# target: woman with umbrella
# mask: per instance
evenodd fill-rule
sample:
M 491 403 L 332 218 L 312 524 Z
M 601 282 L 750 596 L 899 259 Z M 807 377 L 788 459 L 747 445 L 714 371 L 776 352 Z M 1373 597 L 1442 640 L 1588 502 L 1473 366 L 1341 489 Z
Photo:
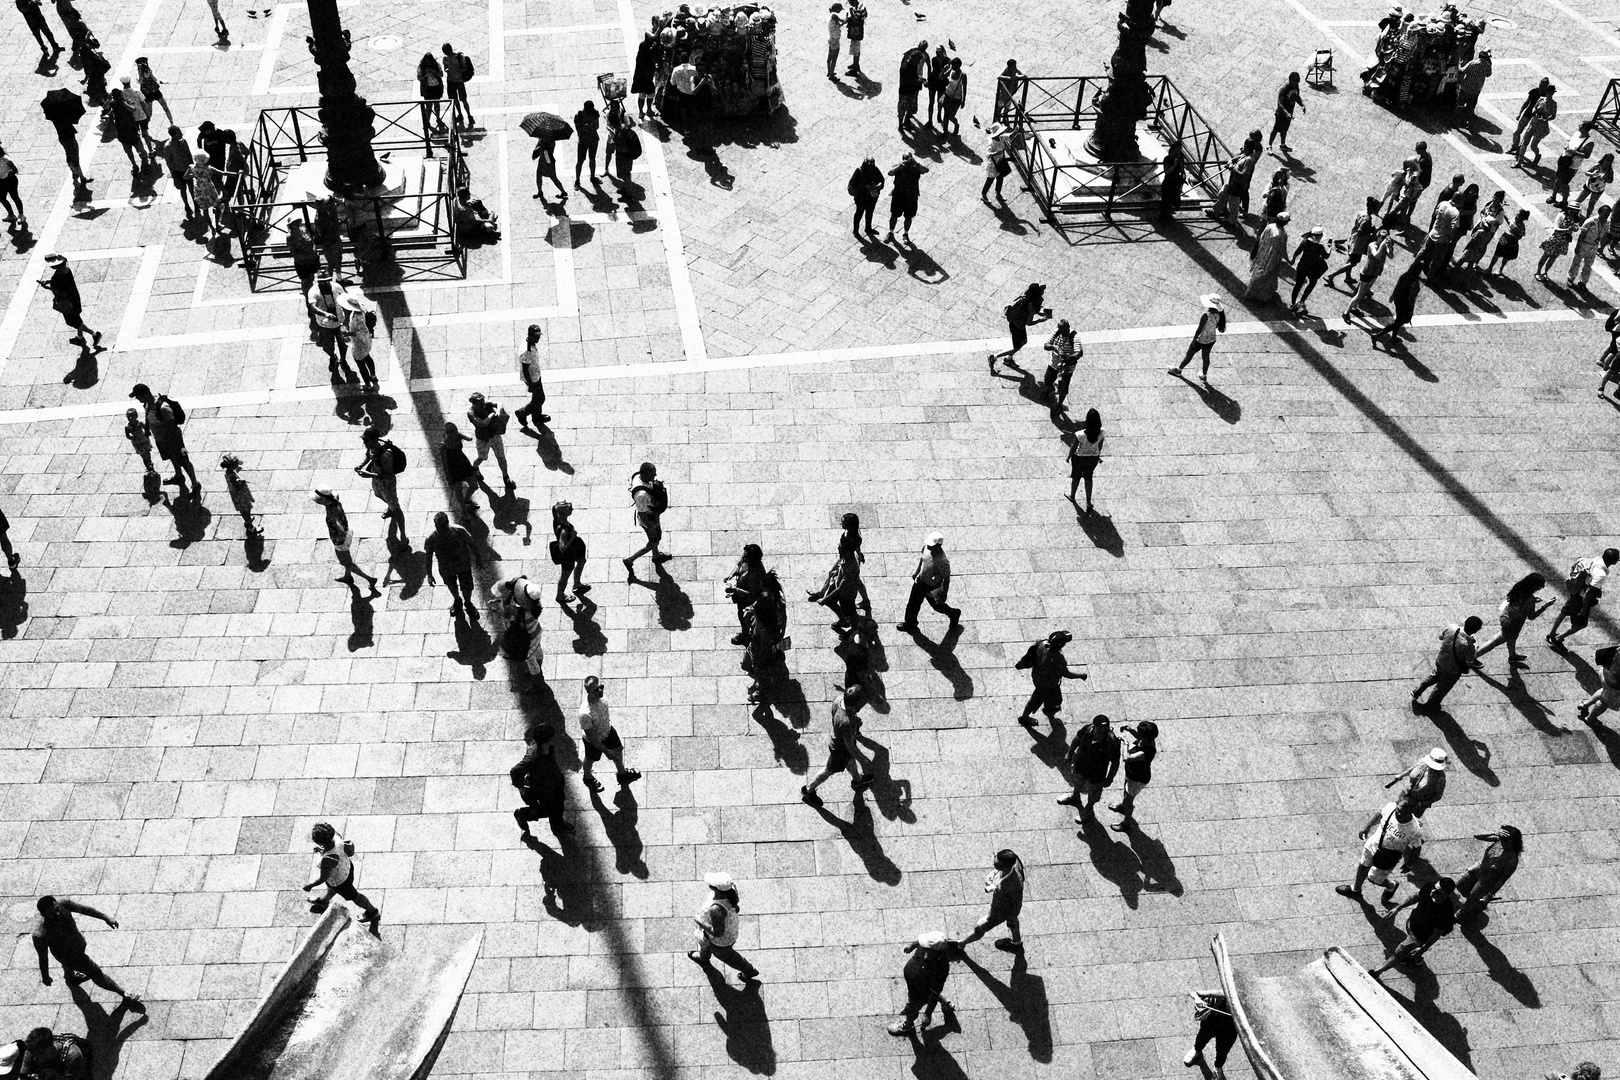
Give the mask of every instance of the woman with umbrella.
M 543 181 L 549 178 L 559 191 L 559 202 L 566 202 L 567 193 L 557 176 L 555 147 L 558 141 L 570 138 L 573 133 L 572 127 L 560 117 L 544 111 L 527 114 L 521 122 L 521 129 L 538 141 L 531 156 L 536 162 L 536 188 L 535 198 L 544 200 Z

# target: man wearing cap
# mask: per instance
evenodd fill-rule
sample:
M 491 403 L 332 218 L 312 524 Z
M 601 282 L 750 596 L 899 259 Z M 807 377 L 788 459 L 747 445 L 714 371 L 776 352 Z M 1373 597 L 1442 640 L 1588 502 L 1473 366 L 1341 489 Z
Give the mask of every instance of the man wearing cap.
M 857 690 L 852 687 L 843 689 L 833 700 L 831 708 L 832 723 L 826 763 L 821 771 L 801 788 L 801 800 L 814 807 L 820 807 L 823 802 L 816 789 L 833 775 L 847 770 L 852 774 L 851 787 L 856 794 L 871 786 L 875 778 L 859 754 L 858 744 L 861 722 L 858 712 L 860 701 Z
M 45 261 L 50 270 L 49 276 L 37 280 L 38 284 L 48 290 L 52 297 L 52 306 L 62 317 L 67 326 L 75 330 L 78 335 L 68 340 L 80 345 L 83 352 L 87 353 L 94 347 L 99 345 L 102 334 L 87 327 L 83 319 L 82 300 L 73 274 L 65 257 L 55 252 L 45 256 Z M 71 374 L 62 381 L 71 381 Z
M 45 895 L 36 902 L 37 917 L 30 934 L 36 951 L 42 984 L 49 987 L 52 983 L 48 960 L 53 956 L 62 967 L 64 980 L 74 987 L 88 980 L 101 988 L 120 995 L 125 1006 L 144 1013 L 145 1009 L 139 998 L 126 992 L 87 955 L 87 944 L 73 917 L 77 914 L 100 920 L 113 929 L 119 929 L 118 921 L 89 906 L 68 899 Z
M 1457 911 L 1457 921 L 1465 924 L 1479 917 L 1517 869 L 1523 842 L 1520 830 L 1513 825 L 1503 824 L 1495 832 L 1476 833 L 1474 839 L 1489 842 L 1478 861 L 1457 879 L 1457 893 L 1460 900 Z
M 962 609 L 953 607 L 947 603 L 951 574 L 950 562 L 943 550 L 943 536 L 937 532 L 929 535 L 912 576 L 912 584 L 903 620 L 896 628 L 907 633 L 918 633 L 917 618 L 924 599 L 937 612 L 948 615 L 951 631 L 958 628 Z
M 944 931 L 937 930 L 920 935 L 916 940 L 904 946 L 904 952 L 911 954 L 902 970 L 908 997 L 900 1015 L 887 1029 L 892 1036 L 904 1037 L 916 1034 L 920 1028 L 915 1022 L 920 1010 L 922 1014 L 920 1029 L 926 1029 L 931 1020 L 936 1004 L 945 1012 L 950 1012 L 951 1005 L 941 994 L 948 978 L 952 959 L 964 955 L 960 945 Z
M 1104 714 L 1095 715 L 1090 724 L 1077 730 L 1067 752 L 1067 761 L 1076 779 L 1076 788 L 1071 796 L 1056 800 L 1061 805 L 1076 807 L 1075 822 L 1082 825 L 1095 820 L 1094 808 L 1103 791 L 1112 784 L 1121 763 L 1121 742 L 1112 730 L 1110 718 Z
M 1479 669 L 1474 636 L 1484 624 L 1479 617 L 1470 615 L 1460 626 L 1453 624 L 1442 630 L 1439 636 L 1440 643 L 1432 673 L 1422 681 L 1411 694 L 1412 710 L 1416 713 L 1437 711 L 1446 695 L 1467 671 Z M 1423 691 L 1431 687 L 1435 688 L 1426 702 L 1420 702 Z
M 155 395 L 146 384 L 137 383 L 128 396 L 142 403 L 145 413 L 144 418 L 160 457 L 174 466 L 175 475 L 163 482 L 179 486 L 183 493 L 186 487 L 184 477 L 189 476 L 193 491 L 201 489 L 186 447 L 179 413 L 173 402 L 165 395 Z
M 1088 679 L 1087 673 L 1071 671 L 1061 650 L 1073 639 L 1068 631 L 1055 631 L 1046 638 L 1031 645 L 1015 667 L 1030 670 L 1033 691 L 1017 722 L 1029 728 L 1035 725 L 1034 711 L 1039 706 L 1049 720 L 1054 720 L 1062 705 L 1062 680 L 1066 678 Z
M 540 357 L 538 346 L 542 335 L 542 328 L 537 324 L 532 324 L 527 328 L 526 346 L 517 358 L 521 377 L 531 397 L 528 404 L 516 410 L 514 414 L 521 426 L 526 429 L 530 427 L 529 419 L 532 417 L 536 425 L 548 423 L 551 419 L 543 410 L 546 396 L 543 384 Z
M 524 805 L 513 812 L 524 844 L 533 848 L 540 843 L 530 832 L 530 822 L 547 819 L 554 836 L 560 839 L 573 832 L 575 827 L 564 819 L 564 784 L 561 771 L 555 757 L 554 732 L 549 724 L 538 722 L 529 725 L 525 732 L 526 750 L 520 761 L 509 770 L 509 777 L 514 787 L 518 789 Z
M 738 889 L 732 876 L 725 872 L 712 872 L 705 875 L 704 881 L 710 894 L 700 905 L 694 917 L 698 947 L 686 954 L 694 962 L 707 967 L 713 956 L 739 972 L 744 983 L 758 982 L 760 977 L 757 969 L 736 951 L 735 946 L 739 934 L 740 904 Z
M 474 430 L 477 452 L 474 465 L 481 465 L 492 451 L 501 471 L 505 488 L 509 492 L 515 491 L 515 484 L 509 474 L 503 436 L 510 418 L 504 407 L 495 402 L 488 401 L 482 393 L 476 392 L 469 396 L 470 407 L 466 415 Z
M 604 786 L 593 776 L 593 764 L 604 756 L 616 766 L 618 782 L 624 786 L 640 778 L 642 774 L 625 766 L 622 740 L 611 722 L 609 708 L 604 699 L 604 692 L 600 679 L 593 674 L 584 680 L 583 693 L 577 714 L 584 746 L 583 783 L 592 792 L 601 792 Z

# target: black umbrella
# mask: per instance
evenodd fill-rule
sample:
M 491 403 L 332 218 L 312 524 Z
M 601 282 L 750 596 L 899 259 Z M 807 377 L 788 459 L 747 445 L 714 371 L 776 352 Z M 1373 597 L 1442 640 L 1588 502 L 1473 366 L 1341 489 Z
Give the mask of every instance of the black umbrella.
M 548 112 L 541 111 L 528 114 L 521 120 L 520 127 L 525 133 L 535 138 L 547 138 L 560 141 L 571 137 L 573 133 L 571 125 L 560 117 Z
M 81 96 L 63 86 L 47 92 L 41 102 L 42 111 L 53 124 L 75 124 L 86 112 Z

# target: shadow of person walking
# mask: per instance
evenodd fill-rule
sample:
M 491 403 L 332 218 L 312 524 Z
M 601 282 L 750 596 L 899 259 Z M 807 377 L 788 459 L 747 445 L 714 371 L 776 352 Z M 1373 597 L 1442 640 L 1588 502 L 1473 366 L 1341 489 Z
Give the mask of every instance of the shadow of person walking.
M 968 955 L 963 954 L 963 962 L 994 995 L 1007 1012 L 1010 1019 L 1023 1030 L 1031 1058 L 1038 1063 L 1049 1063 L 1053 1056 L 1053 1038 L 1049 1003 L 1044 979 L 1030 972 L 1026 957 L 1021 953 L 1015 955 L 1008 984 L 1003 984 Z
M 617 812 L 609 812 L 598 791 L 590 791 L 590 803 L 602 822 L 605 834 L 615 850 L 617 871 L 645 880 L 650 874 L 643 856 L 644 845 L 638 830 L 639 808 L 632 787 L 622 785 L 612 799 Z
M 91 1050 L 91 1080 L 112 1080 L 117 1072 L 123 1044 L 148 1021 L 148 1015 L 143 1012 L 131 1023 L 124 1027 L 124 1020 L 128 1013 L 127 1003 L 121 1002 L 109 1012 L 87 994 L 81 985 L 70 985 L 70 996 L 83 1015 L 86 1027 L 85 1039 Z
M 715 1021 L 725 1035 L 727 1053 L 734 1062 L 756 1075 L 772 1075 L 776 1072 L 777 1060 L 769 1021 L 759 982 L 749 983 L 740 988 L 731 985 L 716 967 L 706 964 L 704 971 L 721 1010 L 714 1012 Z

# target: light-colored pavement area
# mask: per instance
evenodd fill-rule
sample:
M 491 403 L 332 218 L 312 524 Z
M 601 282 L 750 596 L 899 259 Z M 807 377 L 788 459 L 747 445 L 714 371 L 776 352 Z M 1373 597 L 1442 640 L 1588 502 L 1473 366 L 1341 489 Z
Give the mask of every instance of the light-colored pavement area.
M 294 295 L 249 293 L 239 266 L 179 232 L 174 201 L 135 205 L 116 144 L 95 149 L 96 206 L 69 208 L 59 153 L 32 104 L 56 79 L 26 74 L 0 112 L 40 243 L 0 257 L 0 494 L 27 587 L 0 592 L 0 892 L 19 938 L 0 977 L 0 1038 L 42 1022 L 95 1035 L 104 1077 L 200 1077 L 306 925 L 307 826 L 328 818 L 359 846 L 362 884 L 405 944 L 450 924 L 485 923 L 485 948 L 437 1075 L 1178 1078 L 1191 1027 L 1185 990 L 1212 988 L 1208 936 L 1221 930 L 1243 962 L 1280 972 L 1337 943 L 1371 966 L 1391 935 L 1331 891 L 1354 867 L 1356 831 L 1395 768 L 1439 744 L 1457 761 L 1425 857 L 1443 872 L 1474 858 L 1472 834 L 1508 820 L 1526 831 L 1526 860 L 1481 932 L 1453 935 L 1386 985 L 1486 1080 L 1541 1075 L 1587 1057 L 1618 1068 L 1614 817 L 1620 734 L 1574 720 L 1613 622 L 1598 618 L 1562 658 L 1525 632 L 1531 667 L 1507 682 L 1500 651 L 1454 692 L 1439 723 L 1405 709 L 1442 626 L 1475 612 L 1489 623 L 1508 583 L 1615 543 L 1614 408 L 1593 396 L 1607 285 L 1588 300 L 1530 283 L 1538 226 L 1510 284 L 1424 295 L 1415 340 L 1391 356 L 1339 324 L 1257 325 L 1238 300 L 1206 393 L 1166 375 L 1203 291 L 1239 294 L 1248 254 L 1228 237 L 1071 246 L 1018 193 L 1002 217 L 977 202 L 979 141 L 929 157 L 915 255 L 863 251 L 846 233 L 844 179 L 863 152 L 894 162 L 892 69 L 915 36 L 961 47 L 979 115 L 1006 55 L 1033 73 L 1096 72 L 1112 47 L 1105 5 L 1034 5 L 997 20 L 955 2 L 874 5 L 864 64 L 885 89 L 863 100 L 823 78 L 824 12 L 801 0 L 780 7 L 788 115 L 758 132 L 667 142 L 643 160 L 644 212 L 575 195 L 567 223 L 533 201 L 523 111 L 575 109 L 649 12 L 598 3 L 345 5 L 363 90 L 379 102 L 407 94 L 413 59 L 451 33 L 479 64 L 474 177 L 508 224 L 504 245 L 475 251 L 465 283 L 374 292 L 392 343 L 383 395 L 334 401 Z M 448 504 L 429 440 L 478 387 L 520 403 L 512 359 L 528 321 L 546 328 L 554 439 L 509 438 L 518 493 L 469 521 L 486 553 L 480 585 L 520 568 L 547 578 L 547 506 L 566 497 L 591 551 L 592 613 L 545 612 L 547 690 L 523 690 L 482 631 L 456 630 L 418 550 L 432 513 Z M 824 757 L 831 689 L 843 672 L 823 610 L 792 602 L 791 686 L 763 720 L 750 715 L 721 584 L 743 542 L 759 542 L 794 596 L 819 583 L 849 509 L 862 515 L 885 703 L 866 719 L 879 780 L 856 814 L 837 780 L 820 815 L 796 797 Z M 184 122 L 249 123 L 310 78 L 297 5 L 227 10 L 237 47 L 212 50 L 202 2 L 93 3 L 83 9 L 113 58 L 150 54 Z M 1158 61 L 1231 144 L 1268 121 L 1275 85 L 1331 32 L 1364 51 L 1381 7 L 1345 2 L 1251 6 L 1181 0 Z M 1064 731 L 1101 710 L 1165 733 L 1136 832 L 1075 834 L 1054 739 L 1012 723 L 1026 686 L 1012 665 L 1029 641 L 1065 626 L 1093 677 L 1070 692 Z M 588 672 L 600 674 L 641 781 L 619 799 L 568 780 L 579 842 L 543 858 L 518 844 L 507 777 L 525 717 L 570 718 Z M 1033 278 L 1091 340 L 1070 401 L 1101 409 L 1109 436 L 1093 520 L 1076 521 L 1058 433 L 1026 387 L 984 371 L 1001 304 Z M 901 943 L 937 926 L 964 932 L 981 914 L 985 864 L 1004 845 L 1030 866 L 1027 966 L 981 944 L 947 987 L 961 1027 L 918 1048 L 881 1030 L 900 1000 Z M 1337 94 L 1312 94 L 1296 128 L 1295 220 L 1340 228 L 1422 131 L 1367 102 L 1343 59 Z M 1492 37 L 1503 109 L 1544 69 L 1589 105 L 1620 46 L 1589 5 L 1514 0 Z M 412 459 L 401 488 L 416 553 L 374 603 L 341 588 L 310 487 L 339 490 L 359 531 L 359 562 L 382 573 L 380 507 L 354 473 L 363 421 L 381 420 Z M 25 917 L 45 890 L 94 902 L 123 925 L 91 932 L 91 954 L 150 1002 L 150 1019 L 113 1053 L 103 992 L 87 1008 L 37 978 Z M 141 378 L 196 406 L 188 429 L 207 510 L 148 503 L 120 428 L 128 385 Z M 713 986 L 683 958 L 703 872 L 719 867 L 742 882 L 744 951 L 765 975 L 757 996 Z M 46 300 L 25 286 L 48 247 L 73 256 L 92 325 L 112 331 L 91 386 L 60 382 L 73 358 Z M 637 544 L 625 495 L 631 469 L 650 458 L 671 484 L 668 578 L 627 584 L 617 561 Z M 917 641 L 895 630 L 918 543 L 944 531 L 966 620 L 957 640 L 929 613 Z M 1438 175 L 1492 168 L 1540 207 L 1538 184 L 1498 160 L 1500 119 L 1452 142 L 1431 131 Z M 222 453 L 242 455 L 268 539 L 250 549 L 217 479 Z M 5 49 L 22 63 L 33 48 L 12 16 Z

